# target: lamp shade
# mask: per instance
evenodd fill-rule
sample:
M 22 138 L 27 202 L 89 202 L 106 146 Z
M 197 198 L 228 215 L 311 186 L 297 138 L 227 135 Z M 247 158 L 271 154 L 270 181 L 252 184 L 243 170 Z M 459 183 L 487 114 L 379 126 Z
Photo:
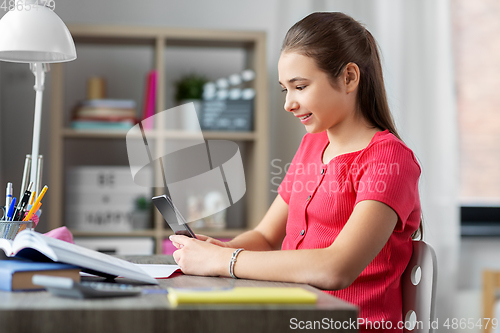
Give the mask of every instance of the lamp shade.
M 11 62 L 26 63 L 53 63 L 70 61 L 76 59 L 76 51 L 73 39 L 67 27 L 54 11 L 40 4 L 38 8 L 29 10 L 13 10 L 6 13 L 0 21 L 0 60 Z

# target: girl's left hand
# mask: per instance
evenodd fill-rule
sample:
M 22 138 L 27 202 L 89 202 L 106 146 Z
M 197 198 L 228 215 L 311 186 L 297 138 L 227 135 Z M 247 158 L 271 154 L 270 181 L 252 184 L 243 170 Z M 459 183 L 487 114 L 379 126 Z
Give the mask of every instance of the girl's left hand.
M 174 259 L 181 269 L 183 273 L 191 275 L 217 276 L 224 275 L 229 275 L 229 264 L 233 250 L 233 249 L 223 247 L 208 243 L 208 242 L 195 239 L 180 235 L 172 235 L 168 238 L 175 244 L 178 249 L 173 254 Z

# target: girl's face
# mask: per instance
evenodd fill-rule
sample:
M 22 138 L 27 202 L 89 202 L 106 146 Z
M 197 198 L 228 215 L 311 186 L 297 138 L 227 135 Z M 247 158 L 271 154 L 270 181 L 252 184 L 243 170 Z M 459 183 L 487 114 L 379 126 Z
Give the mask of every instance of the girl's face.
M 347 119 L 354 116 L 355 107 L 354 94 L 350 94 L 348 85 L 343 84 L 344 77 L 340 75 L 338 88 L 334 88 L 331 83 L 327 74 L 318 68 L 314 60 L 310 57 L 293 52 L 286 52 L 281 54 L 278 65 L 279 79 L 281 85 L 286 93 L 285 110 L 290 112 L 302 122 L 309 133 L 317 133 L 336 128 L 347 122 Z

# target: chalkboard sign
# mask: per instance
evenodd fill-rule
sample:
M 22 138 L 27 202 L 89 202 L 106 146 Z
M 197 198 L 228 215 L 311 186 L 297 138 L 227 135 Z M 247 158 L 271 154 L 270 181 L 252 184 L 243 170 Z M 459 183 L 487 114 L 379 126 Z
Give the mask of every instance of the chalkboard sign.
M 217 130 L 240 131 L 253 131 L 253 117 L 254 99 L 249 100 L 215 100 L 203 101 L 200 120 L 202 130 Z

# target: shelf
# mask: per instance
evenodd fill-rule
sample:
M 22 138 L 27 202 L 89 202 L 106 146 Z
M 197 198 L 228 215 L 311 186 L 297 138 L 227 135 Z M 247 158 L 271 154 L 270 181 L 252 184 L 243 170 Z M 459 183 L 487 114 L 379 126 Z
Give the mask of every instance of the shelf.
M 101 232 L 84 231 L 74 230 L 70 230 L 74 237 L 155 237 L 155 231 L 151 229 L 145 230 L 138 230 L 118 232 L 105 232 L 99 231 Z
M 136 27 L 112 25 L 79 25 L 75 24 L 68 27 L 76 43 L 123 44 L 153 44 L 156 39 L 163 39 L 167 40 L 167 44 L 177 46 L 202 46 L 215 47 L 219 46 L 226 47 L 245 47 L 249 44 L 254 44 L 257 40 L 265 38 L 265 33 L 258 31 L 249 31 L 202 29 L 171 28 L 153 27 Z
M 103 130 L 77 130 L 65 128 L 60 132 L 64 138 L 72 138 L 117 139 L 124 139 L 127 135 L 127 131 L 119 130 L 107 132 Z M 257 136 L 255 132 L 241 132 L 219 131 L 203 131 L 203 135 L 204 139 L 238 140 L 239 141 L 254 141 Z M 162 132 L 154 131 L 146 131 L 146 135 L 151 138 L 172 139 L 195 139 L 198 137 L 195 133 L 184 131 L 167 130 Z
M 170 103 L 170 81 L 175 79 L 175 71 L 170 71 L 186 65 L 174 56 L 183 52 L 200 54 L 225 53 L 237 53 L 238 58 L 237 71 L 249 68 L 255 71 L 255 79 L 250 85 L 256 90 L 252 122 L 254 130 L 246 132 L 226 131 L 203 131 L 203 139 L 208 140 L 224 140 L 235 141 L 239 145 L 246 178 L 253 180 L 246 183 L 246 192 L 240 208 L 242 223 L 234 226 L 242 229 L 209 230 L 197 228 L 194 232 L 216 238 L 232 238 L 255 227 L 260 221 L 269 207 L 268 194 L 268 149 L 268 111 L 266 51 L 266 34 L 262 31 L 244 31 L 122 26 L 70 25 L 69 29 L 80 52 L 78 61 L 66 64 L 53 64 L 51 75 L 51 157 L 50 174 L 51 202 L 48 211 L 49 228 L 53 229 L 64 225 L 65 189 L 66 183 L 65 179 L 67 168 L 82 165 L 124 165 L 128 164 L 126 146 L 127 130 L 76 130 L 69 127 L 71 107 L 84 98 L 85 81 L 87 74 L 95 72 L 106 77 L 115 89 L 111 94 L 117 98 L 126 98 L 140 101 L 143 97 L 145 75 L 153 68 L 158 72 L 155 115 L 160 115 Z M 153 227 L 149 229 L 114 232 L 72 230 L 74 237 L 152 237 L 155 242 L 155 253 L 163 254 L 163 240 L 173 233 L 156 210 L 152 218 Z M 200 140 L 199 133 L 173 129 L 173 125 L 160 116 L 153 129 L 145 131 L 152 156 L 162 156 L 173 140 Z M 207 65 L 215 73 L 210 76 L 228 75 L 228 63 L 219 57 L 214 57 L 223 70 Z M 101 52 L 107 55 L 108 63 L 94 61 Z M 132 138 L 142 140 L 142 133 L 135 132 Z M 154 178 L 161 177 L 161 172 L 155 172 Z

